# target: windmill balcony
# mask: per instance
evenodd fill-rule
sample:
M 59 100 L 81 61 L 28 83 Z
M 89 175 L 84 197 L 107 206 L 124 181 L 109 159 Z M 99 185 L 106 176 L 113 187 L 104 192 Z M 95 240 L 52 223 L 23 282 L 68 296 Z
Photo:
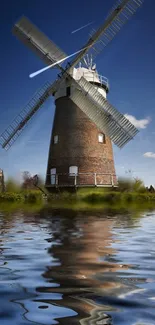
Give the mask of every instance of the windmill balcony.
M 74 187 L 117 187 L 117 180 L 116 175 L 99 173 L 81 173 L 75 174 L 65 173 L 62 173 L 58 174 L 47 174 L 48 183 L 47 181 L 46 186 L 48 188 L 56 188 L 63 187 L 61 188 Z
M 109 93 L 109 89 L 110 87 L 108 78 L 105 77 L 101 75 L 95 73 L 91 73 L 91 75 L 89 71 L 84 71 L 82 75 L 83 75 L 84 78 L 90 82 L 95 83 L 100 83 L 101 88 L 102 86 L 106 86 L 105 87 Z

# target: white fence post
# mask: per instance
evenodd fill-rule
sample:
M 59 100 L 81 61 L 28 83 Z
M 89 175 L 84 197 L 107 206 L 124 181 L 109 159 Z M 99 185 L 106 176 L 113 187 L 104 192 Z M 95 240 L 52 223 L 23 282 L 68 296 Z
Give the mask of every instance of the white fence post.
M 113 174 L 112 176 L 111 174 L 111 181 L 113 187 L 114 185 Z
M 96 172 L 95 174 L 94 172 L 95 182 L 95 186 L 97 186 L 97 185 Z
M 76 186 L 77 184 L 77 175 L 75 175 L 74 185 Z

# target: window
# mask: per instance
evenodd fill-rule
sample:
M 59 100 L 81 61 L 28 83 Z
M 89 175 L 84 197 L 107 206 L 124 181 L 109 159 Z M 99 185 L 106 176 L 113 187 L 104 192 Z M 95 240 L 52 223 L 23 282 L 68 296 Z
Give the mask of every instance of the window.
M 54 185 L 56 184 L 56 168 L 52 168 L 50 171 L 51 177 L 51 184 Z
M 71 87 L 67 87 L 66 90 L 66 96 L 68 96 L 69 97 L 71 93 L 70 88 Z
M 98 136 L 98 142 L 101 143 L 105 143 L 105 135 L 103 133 L 99 133 Z
M 69 169 L 69 176 L 77 176 L 78 174 L 78 167 L 76 166 L 70 166 Z
M 54 144 L 57 144 L 58 142 L 58 135 L 55 135 L 54 138 Z

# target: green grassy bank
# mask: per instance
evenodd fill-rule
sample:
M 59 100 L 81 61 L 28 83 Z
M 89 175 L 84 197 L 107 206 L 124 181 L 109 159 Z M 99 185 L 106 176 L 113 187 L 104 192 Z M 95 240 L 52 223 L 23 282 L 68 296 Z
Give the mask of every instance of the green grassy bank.
M 92 204 L 99 203 L 115 204 L 126 203 L 136 203 L 150 202 L 155 203 L 155 193 L 145 192 L 146 193 L 134 192 L 127 192 L 113 191 L 109 191 L 102 189 L 85 189 L 76 191 L 75 193 L 63 192 L 55 193 L 51 194 L 47 194 L 47 201 L 52 203 L 57 202 L 68 202 L 68 203 L 72 202 L 76 203 L 83 202 Z M 0 193 L 0 202 L 15 202 L 34 203 L 44 201 L 44 197 L 40 191 L 36 191 L 32 190 L 27 192 L 15 193 L 10 192 Z
M 43 197 L 41 192 L 39 191 L 32 190 L 30 191 L 12 192 L 8 192 L 0 193 L 0 205 L 3 202 L 19 202 L 35 203 L 41 201 Z
M 150 202 L 150 201 L 155 203 L 155 193 L 145 192 L 146 193 L 136 192 L 129 192 L 111 191 L 107 191 L 98 189 L 95 191 L 79 191 L 78 195 L 77 193 L 77 198 L 82 201 L 84 201 L 90 203 L 107 203 L 111 204 L 124 203 L 136 203 Z
M 103 188 L 88 188 L 78 189 L 72 193 L 70 192 L 60 191 L 56 193 L 47 193 L 43 187 L 42 189 L 47 195 L 45 196 L 40 190 L 36 189 L 30 189 L 24 190 L 15 184 L 11 183 L 11 187 L 10 184 L 6 187 L 6 191 L 0 193 L 0 204 L 10 202 L 20 204 L 22 203 L 27 204 L 41 204 L 48 203 L 53 206 L 78 206 L 76 207 L 87 205 L 92 206 L 99 205 L 103 205 L 120 206 L 125 207 L 126 205 L 137 204 L 139 205 L 144 204 L 150 204 L 155 206 L 155 191 L 152 186 L 151 190 L 145 187 L 142 181 L 138 179 L 133 180 L 129 180 L 121 179 L 118 183 L 118 187 L 113 189 Z

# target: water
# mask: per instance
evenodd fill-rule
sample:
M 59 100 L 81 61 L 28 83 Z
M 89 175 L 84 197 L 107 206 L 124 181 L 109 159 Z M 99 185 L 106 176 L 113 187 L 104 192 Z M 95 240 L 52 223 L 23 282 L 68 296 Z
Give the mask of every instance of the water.
M 139 213 L 138 215 L 125 213 L 112 215 L 101 212 L 87 213 L 67 211 L 66 212 L 42 210 L 36 213 L 15 212 L 10 214 L 0 214 L 0 324 L 4 325 L 59 324 L 81 324 L 138 325 L 143 324 L 151 325 L 155 324 L 155 212 Z

